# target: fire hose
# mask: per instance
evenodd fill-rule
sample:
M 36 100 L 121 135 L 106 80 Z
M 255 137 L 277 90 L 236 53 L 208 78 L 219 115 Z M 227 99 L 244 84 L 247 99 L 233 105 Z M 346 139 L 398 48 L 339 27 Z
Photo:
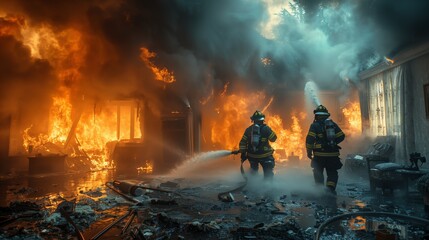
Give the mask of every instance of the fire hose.
M 315 234 L 315 240 L 319 240 L 322 234 L 321 234 L 326 227 L 330 224 L 341 219 L 347 218 L 350 217 L 365 216 L 369 216 L 380 217 L 381 216 L 393 218 L 397 218 L 419 222 L 427 225 L 424 226 L 429 226 L 429 220 L 422 218 L 410 216 L 402 214 L 391 213 L 385 212 L 356 212 L 354 213 L 349 213 L 335 216 L 328 219 L 319 226 Z
M 248 180 L 243 167 L 243 163 L 247 160 L 243 160 L 241 161 L 240 170 L 241 174 L 245 181 L 238 187 L 228 191 L 222 192 L 218 194 L 218 198 L 220 201 L 229 202 L 233 202 L 234 200 L 234 198 L 232 194 L 233 193 L 241 191 L 242 189 L 246 187 Z M 239 150 L 235 150 L 237 151 L 232 151 L 231 154 L 238 154 L 239 152 Z

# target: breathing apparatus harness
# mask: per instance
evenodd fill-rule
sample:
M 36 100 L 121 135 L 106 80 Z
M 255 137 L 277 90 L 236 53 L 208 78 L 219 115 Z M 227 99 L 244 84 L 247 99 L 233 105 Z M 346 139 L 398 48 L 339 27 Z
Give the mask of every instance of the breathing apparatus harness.
M 328 118 L 324 120 L 318 120 L 314 121 L 317 122 L 321 128 L 322 133 L 323 137 L 319 138 L 319 137 L 317 138 L 321 139 L 321 144 L 323 149 L 334 150 L 341 149 L 341 147 L 337 145 L 336 141 L 334 140 L 336 139 L 335 126 L 334 122 L 330 119 Z
M 330 119 L 329 118 L 330 114 L 325 106 L 321 105 L 319 105 L 313 112 L 316 116 L 316 122 L 321 126 L 323 136 L 322 143 L 322 147 L 325 149 L 341 149 L 341 147 L 337 145 L 336 141 L 334 140 L 336 139 L 335 126 L 334 122 Z M 323 118 L 321 119 L 317 119 L 319 117 Z
M 324 123 L 322 127 L 324 136 L 325 145 L 329 148 L 336 148 L 338 147 L 335 141 L 335 126 L 332 120 L 328 118 L 324 121 Z
M 254 125 L 253 123 L 251 134 L 251 141 L 250 141 L 253 152 L 257 152 L 261 142 L 261 131 L 263 127 L 262 125 L 262 128 L 259 124 L 255 123 Z

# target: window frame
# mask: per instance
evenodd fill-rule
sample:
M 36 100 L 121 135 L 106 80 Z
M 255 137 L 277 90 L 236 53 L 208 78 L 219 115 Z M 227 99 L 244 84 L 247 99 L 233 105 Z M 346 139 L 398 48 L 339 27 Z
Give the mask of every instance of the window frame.
M 425 107 L 426 119 L 429 119 L 429 83 L 423 85 L 424 96 L 424 100 L 425 104 L 424 105 Z

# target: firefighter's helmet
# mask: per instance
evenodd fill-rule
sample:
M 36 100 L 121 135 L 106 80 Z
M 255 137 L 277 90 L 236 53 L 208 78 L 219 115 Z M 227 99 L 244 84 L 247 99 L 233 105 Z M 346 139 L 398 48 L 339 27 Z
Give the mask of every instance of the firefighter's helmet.
M 255 111 L 253 115 L 249 118 L 253 121 L 261 121 L 265 119 L 265 115 L 260 111 L 256 110 L 258 111 Z
M 321 105 L 320 105 L 313 111 L 315 115 L 321 115 L 330 116 L 330 114 L 325 106 Z

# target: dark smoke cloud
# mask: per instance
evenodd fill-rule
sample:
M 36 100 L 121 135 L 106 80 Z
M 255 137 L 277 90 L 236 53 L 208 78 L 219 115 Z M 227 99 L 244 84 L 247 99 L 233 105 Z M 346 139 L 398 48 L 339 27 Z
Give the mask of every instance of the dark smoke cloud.
M 53 73 L 53 69 L 47 61 L 31 59 L 30 50 L 19 41 L 11 36 L 0 36 L 0 97 L 0 114 L 10 114 L 19 110 L 20 112 L 17 116 L 19 121 L 29 126 L 31 124 L 39 125 L 46 120 L 46 116 L 49 112 L 49 107 L 51 103 L 51 94 L 56 87 L 56 79 Z M 31 123 L 26 121 L 31 119 Z
M 297 12 L 283 12 L 283 22 L 274 29 L 275 39 L 265 39 L 259 32 L 261 21 L 267 18 L 266 4 L 261 1 L 231 0 L 181 0 L 169 1 L 165 0 L 89 1 L 34 1 L 4 1 L 0 6 L 4 12 L 23 14 L 30 25 L 48 24 L 58 33 L 67 28 L 75 28 L 82 32 L 86 46 L 86 61 L 80 70 L 83 75 L 82 92 L 94 98 L 134 95 L 142 95 L 155 99 L 158 85 L 150 71 L 140 59 L 140 47 L 146 47 L 158 55 L 153 60 L 156 64 L 174 71 L 177 81 L 170 86 L 180 94 L 195 100 L 207 95 L 214 89 L 219 92 L 228 81 L 232 90 L 244 86 L 248 88 L 264 90 L 281 95 L 278 87 L 302 90 L 306 81 L 311 79 L 325 88 L 347 88 L 346 78 L 357 79 L 357 73 L 368 65 L 366 60 L 370 56 L 382 56 L 406 44 L 414 43 L 428 36 L 427 28 L 429 3 L 423 0 L 409 1 L 370 0 L 354 1 L 324 0 L 298 0 L 292 3 Z M 271 64 L 266 66 L 260 62 L 263 57 L 271 58 Z

